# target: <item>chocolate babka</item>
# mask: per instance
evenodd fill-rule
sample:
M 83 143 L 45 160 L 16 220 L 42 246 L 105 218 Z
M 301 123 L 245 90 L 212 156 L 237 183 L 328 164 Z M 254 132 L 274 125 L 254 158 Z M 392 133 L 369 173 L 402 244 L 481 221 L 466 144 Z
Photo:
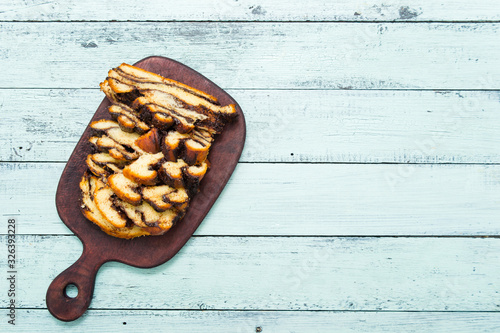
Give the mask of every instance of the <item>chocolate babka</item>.
M 80 182 L 82 197 L 81 209 L 85 217 L 111 236 L 128 239 L 146 235 L 162 235 L 185 216 L 191 199 L 197 193 L 199 185 L 210 165 L 207 157 L 215 136 L 223 130 L 225 124 L 236 116 L 235 104 L 221 106 L 215 97 L 184 84 L 127 64 L 123 64 L 108 72 L 108 77 L 99 86 L 112 104 L 108 110 L 113 120 L 102 119 L 91 123 L 93 134 L 89 140 L 93 152 L 86 159 L 87 169 Z

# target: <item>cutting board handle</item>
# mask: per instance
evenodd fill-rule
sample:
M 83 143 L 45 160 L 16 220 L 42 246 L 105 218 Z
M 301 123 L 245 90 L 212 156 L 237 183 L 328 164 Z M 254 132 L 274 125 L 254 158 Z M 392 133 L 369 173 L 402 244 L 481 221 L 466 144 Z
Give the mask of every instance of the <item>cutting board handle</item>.
M 106 260 L 92 252 L 87 251 L 85 246 L 81 257 L 71 266 L 56 277 L 49 287 L 46 296 L 46 302 L 49 312 L 58 319 L 64 321 L 72 321 L 80 317 L 86 311 L 90 304 L 92 299 L 96 274 L 100 267 Z M 76 297 L 71 297 L 66 294 L 66 287 L 72 284 L 78 288 L 78 293 Z

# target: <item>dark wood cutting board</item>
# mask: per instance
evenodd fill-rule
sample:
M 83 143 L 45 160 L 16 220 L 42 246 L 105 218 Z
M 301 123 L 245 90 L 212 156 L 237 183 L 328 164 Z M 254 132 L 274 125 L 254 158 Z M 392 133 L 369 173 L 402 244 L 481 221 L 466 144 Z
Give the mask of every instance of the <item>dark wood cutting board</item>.
M 92 130 L 87 127 L 72 154 L 62 174 L 57 188 L 56 201 L 58 213 L 61 219 L 83 243 L 83 253 L 75 263 L 56 277 L 49 287 L 46 296 L 47 307 L 52 315 L 63 321 L 71 321 L 80 317 L 89 306 L 92 298 L 96 273 L 102 264 L 109 261 L 115 261 L 142 268 L 154 267 L 166 262 L 178 252 L 199 226 L 225 186 L 238 162 L 244 145 L 246 130 L 244 116 L 241 109 L 234 99 L 223 90 L 202 75 L 190 68 L 174 60 L 157 56 L 145 58 L 133 65 L 189 85 L 217 97 L 222 105 L 235 104 L 239 116 L 231 123 L 227 124 L 222 133 L 216 137 L 208 156 L 211 166 L 201 183 L 199 192 L 193 199 L 184 218 L 164 235 L 141 237 L 130 240 L 115 238 L 106 234 L 84 217 L 80 211 L 80 195 L 79 182 L 86 168 L 85 159 L 90 152 L 89 138 Z M 91 121 L 105 118 L 111 119 L 107 111 L 110 103 L 105 97 Z M 65 289 L 68 284 L 74 284 L 78 289 L 78 295 L 73 298 L 66 295 Z

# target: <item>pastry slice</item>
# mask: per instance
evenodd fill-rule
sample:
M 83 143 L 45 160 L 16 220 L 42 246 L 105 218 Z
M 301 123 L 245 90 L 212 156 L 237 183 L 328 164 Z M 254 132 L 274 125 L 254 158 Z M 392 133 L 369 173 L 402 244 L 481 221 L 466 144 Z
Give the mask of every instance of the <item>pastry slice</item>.
M 144 122 L 139 118 L 137 113 L 132 109 L 124 104 L 120 103 L 111 105 L 108 109 L 109 112 L 112 116 L 118 123 L 121 129 L 126 132 L 133 132 L 144 133 L 150 130 L 152 128 Z
M 185 89 L 177 85 L 154 81 L 140 80 L 132 75 L 125 74 L 120 68 L 111 70 L 108 73 L 108 78 L 107 78 L 109 85 L 114 92 L 118 94 L 125 94 L 133 92 L 137 90 L 141 93 L 145 91 L 152 90 L 160 91 L 173 96 L 184 103 L 202 109 L 216 113 L 231 115 L 235 113 L 234 105 L 222 106 L 198 94 L 193 92 L 193 90 Z M 129 69 L 133 66 L 127 66 Z
M 82 213 L 89 219 L 100 227 L 105 232 L 113 236 L 123 238 L 132 238 L 144 235 L 161 235 L 167 231 L 184 215 L 185 211 L 173 208 L 162 212 L 157 212 L 148 204 L 144 202 L 140 206 L 135 206 L 123 201 L 116 197 L 111 189 L 101 180 L 86 173 L 79 184 L 82 192 Z
M 181 109 L 177 104 L 173 97 L 167 94 L 163 94 L 162 104 L 157 104 L 152 102 L 146 97 L 142 96 L 133 101 L 131 105 L 135 109 L 146 118 L 151 118 L 156 122 L 161 121 L 163 122 L 161 128 L 166 129 L 171 126 L 174 126 L 176 130 L 182 133 L 187 133 L 195 128 L 195 123 L 199 120 L 205 120 L 206 117 L 190 110 Z
M 81 211 L 86 218 L 95 224 L 102 230 L 108 234 L 115 237 L 128 239 L 151 234 L 147 230 L 133 224 L 120 228 L 117 227 L 111 223 L 101 214 L 94 201 L 94 193 L 99 188 L 101 188 L 106 185 L 96 177 L 87 172 L 85 173 L 80 182 L 80 187 L 82 194 Z
M 115 70 L 120 72 L 122 75 L 126 75 L 130 78 L 136 81 L 143 82 L 150 82 L 161 83 L 177 87 L 200 97 L 204 98 L 213 103 L 218 103 L 217 98 L 211 95 L 199 90 L 174 80 L 166 78 L 154 73 L 144 70 L 140 68 L 123 63 L 117 68 Z
M 162 78 L 157 75 L 129 65 L 123 65 L 109 71 L 107 79 L 101 83 L 101 89 L 114 104 L 127 104 L 140 113 L 149 117 L 163 120 L 170 119 L 174 121 L 177 132 L 187 133 L 195 127 L 209 131 L 214 134 L 221 132 L 225 123 L 236 116 L 236 109 L 234 104 L 221 106 L 215 98 L 198 90 L 168 79 Z M 164 117 L 155 117 L 156 113 Z M 131 123 L 125 125 L 130 127 Z
M 139 205 L 143 199 L 150 204 L 158 213 L 174 207 L 181 210 L 187 208 L 190 199 L 187 192 L 184 188 L 174 188 L 167 185 L 151 186 L 144 186 L 130 180 L 121 173 L 117 173 L 107 177 L 107 183 L 116 196 L 122 200 L 133 205 Z
M 141 189 L 141 185 L 131 180 L 123 175 L 124 174 L 120 172 L 112 175 L 107 178 L 107 182 L 111 190 L 121 199 L 133 205 L 138 205 L 142 202 Z
M 142 195 L 143 199 L 149 203 L 155 210 L 161 212 L 174 207 L 180 210 L 184 210 L 188 205 L 189 201 L 189 197 L 187 191 L 183 188 L 174 188 L 167 185 L 162 185 L 158 186 L 146 186 L 142 188 Z
M 87 156 L 86 163 L 90 171 L 95 175 L 99 177 L 105 177 L 116 172 L 120 172 L 125 165 L 123 160 L 119 160 L 114 158 L 106 153 L 97 153 L 95 154 L 90 154 Z
M 157 176 L 157 172 L 154 167 L 157 166 L 163 158 L 163 153 L 160 153 L 154 154 L 149 154 L 147 153 L 142 155 L 136 160 L 130 164 L 126 166 L 123 170 L 123 175 L 129 179 L 135 182 L 145 185 L 154 185 L 158 182 Z
M 197 192 L 200 183 L 208 169 L 209 164 L 207 160 L 199 165 L 190 166 L 183 160 L 180 159 L 175 162 L 169 161 L 162 164 L 158 171 L 161 180 L 166 184 L 172 187 L 186 189 L 189 195 L 192 196 Z
M 102 120 L 91 122 L 91 127 L 99 136 L 94 136 L 90 138 L 90 142 L 100 150 L 106 152 L 116 159 L 123 160 L 133 160 L 138 158 L 144 151 L 136 145 L 135 141 L 141 136 L 137 133 L 130 133 L 123 131 L 118 123 L 110 120 Z
M 135 225 L 145 229 L 152 235 L 159 235 L 164 233 L 170 229 L 175 223 L 183 217 L 185 211 L 178 210 L 173 208 L 162 212 L 158 212 L 151 206 L 145 202 L 138 206 L 134 206 L 124 201 L 117 200 L 114 204 L 126 214 L 126 215 Z
M 201 164 L 207 157 L 213 138 L 209 132 L 204 130 L 194 130 L 188 134 L 183 134 L 175 131 L 171 131 L 164 137 L 162 149 L 166 159 L 169 161 L 177 161 L 177 159 L 181 159 L 190 165 Z

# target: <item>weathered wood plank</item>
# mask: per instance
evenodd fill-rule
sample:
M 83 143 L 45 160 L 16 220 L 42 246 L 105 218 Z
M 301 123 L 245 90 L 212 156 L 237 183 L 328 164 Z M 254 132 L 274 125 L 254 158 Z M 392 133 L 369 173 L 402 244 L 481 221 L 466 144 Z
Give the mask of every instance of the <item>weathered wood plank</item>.
M 500 121 L 500 91 L 458 91 L 448 92 L 416 91 L 343 91 L 305 90 L 301 91 L 279 90 L 228 90 L 244 109 L 247 123 L 247 141 L 241 160 L 245 162 L 287 162 L 426 163 L 500 163 L 500 132 L 497 125 Z M 0 161 L 67 161 L 79 138 L 103 97 L 99 90 L 0 89 L 0 97 L 3 120 L 0 124 Z
M 117 263 L 106 263 L 98 273 L 93 301 L 89 307 L 97 309 L 196 309 L 259 310 L 353 310 L 406 311 L 498 311 L 500 307 L 499 296 L 500 240 L 489 238 L 376 238 L 260 237 L 198 237 L 190 240 L 182 250 L 168 263 L 152 269 L 138 269 Z M 75 236 L 17 236 L 18 259 L 17 304 L 23 308 L 43 308 L 46 288 L 54 277 L 76 260 L 83 248 Z M 7 290 L 7 279 L 0 279 L 1 290 Z M 6 307 L 7 297 L 0 299 L 0 307 Z M 1 236 L 1 242 L 5 244 L 7 236 Z
M 117 332 L 166 331 L 201 333 L 211 332 L 246 333 L 254 333 L 259 326 L 262 332 L 383 332 L 435 332 L 439 331 L 454 332 L 494 332 L 500 330 L 500 313 L 442 312 L 374 312 L 286 311 L 210 311 L 158 310 L 154 311 L 142 310 L 88 310 L 86 314 L 77 321 L 68 323 L 58 321 L 50 315 L 47 310 L 37 309 L 33 310 L 17 310 L 15 332 L 33 333 L 33 327 L 37 327 L 37 332 L 47 332 L 51 333 L 71 329 L 72 332 L 92 332 L 96 331 Z M 0 328 L 4 331 L 11 328 L 4 319 L 0 324 Z M 7 310 L 0 310 L 0 316 L 7 319 Z
M 498 235 L 500 231 L 500 165 L 390 165 L 308 164 L 239 164 L 226 188 L 198 230 L 196 235 Z M 57 216 L 54 202 L 56 187 L 64 164 L 38 163 L 24 164 L 8 163 L 0 165 L 0 210 L 4 214 L 18 214 L 18 232 L 25 234 L 71 234 Z M 6 227 L 0 229 L 0 233 L 6 234 Z
M 293 23 L 138 23 L 126 22 L 122 23 L 0 23 L 0 36 L 2 71 L 1 87 L 34 87 L 67 88 L 96 87 L 110 68 L 124 62 L 134 62 L 150 55 L 164 55 L 180 61 L 204 74 L 224 88 L 389 89 L 500 89 L 500 43 L 491 43 L 499 38 L 500 24 L 423 24 Z
M 307 4 L 297 1 L 276 0 L 270 1 L 232 0 L 207 0 L 185 1 L 179 0 L 138 2 L 130 0 L 114 1 L 101 1 L 95 0 L 79 1 L 75 0 L 59 2 L 40 0 L 23 1 L 10 0 L 1 2 L 0 11 L 0 20 L 15 20 L 68 21 L 72 20 L 97 21 L 115 20 L 120 21 L 180 21 L 184 20 L 193 21 L 229 20 L 246 21 L 461 21 L 500 20 L 500 4 L 492 0 L 485 0 L 472 2 L 464 0 L 440 1 L 425 0 L 406 2 L 399 0 L 381 0 L 361 1 L 343 0 L 332 2 L 321 0 L 310 0 Z

